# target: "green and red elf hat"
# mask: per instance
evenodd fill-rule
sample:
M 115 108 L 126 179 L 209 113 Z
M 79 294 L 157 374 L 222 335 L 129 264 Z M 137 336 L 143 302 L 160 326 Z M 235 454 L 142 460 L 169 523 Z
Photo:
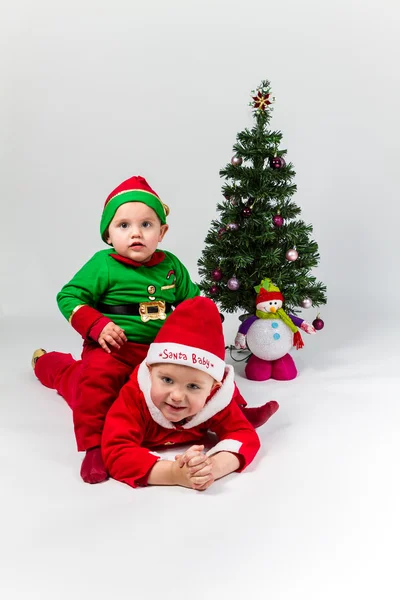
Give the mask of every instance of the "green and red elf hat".
M 124 181 L 110 193 L 105 202 L 101 220 L 100 229 L 101 237 L 105 242 L 105 233 L 117 210 L 122 205 L 129 202 L 141 202 L 153 209 L 159 218 L 162 224 L 166 224 L 166 218 L 169 213 L 169 207 L 163 203 L 156 192 L 152 189 L 144 178 L 140 176 L 134 176 Z

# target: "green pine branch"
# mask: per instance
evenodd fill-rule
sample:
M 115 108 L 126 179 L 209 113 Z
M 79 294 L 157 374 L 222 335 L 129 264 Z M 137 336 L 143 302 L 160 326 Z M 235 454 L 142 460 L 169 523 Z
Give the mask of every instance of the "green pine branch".
M 268 129 L 273 106 L 266 106 L 264 110 L 256 108 L 252 99 L 254 126 L 238 132 L 232 154 L 243 159 L 240 167 L 228 162 L 220 171 L 223 198 L 217 203 L 218 218 L 213 220 L 205 239 L 205 246 L 198 262 L 201 277 L 200 288 L 208 296 L 212 297 L 226 313 L 241 310 L 246 314 L 254 314 L 256 294 L 254 288 L 265 277 L 271 278 L 285 296 L 285 308 L 295 313 L 299 311 L 304 298 L 309 297 L 315 307 L 326 304 L 326 286 L 318 281 L 312 271 L 318 266 L 319 260 L 318 244 L 311 237 L 314 228 L 300 219 L 301 209 L 293 200 L 297 187 L 293 180 L 296 174 L 291 161 L 276 170 L 270 166 L 274 157 L 287 157 L 287 150 L 280 148 L 283 136 L 281 132 Z M 263 95 L 270 93 L 270 84 L 265 79 L 252 95 L 258 97 L 258 91 Z M 226 284 L 234 275 L 240 283 L 238 291 L 231 291 Z M 286 259 L 286 252 L 295 247 L 299 255 L 297 261 L 291 262 Z M 285 221 L 280 228 L 273 224 L 273 217 L 279 214 Z M 213 273 L 217 268 L 222 274 L 221 281 L 214 281 Z

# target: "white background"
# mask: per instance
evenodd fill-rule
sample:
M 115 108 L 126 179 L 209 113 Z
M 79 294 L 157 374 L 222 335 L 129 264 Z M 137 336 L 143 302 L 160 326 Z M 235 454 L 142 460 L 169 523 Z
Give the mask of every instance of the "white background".
M 1 211 L 2 251 L 0 261 L 0 454 L 2 459 L 0 552 L 1 598 L 130 598 L 230 598 L 316 599 L 376 597 L 398 599 L 398 473 L 399 439 L 398 312 L 399 200 L 398 195 L 400 6 L 396 0 L 337 0 L 331 4 L 314 0 L 152 1 L 2 1 L 0 27 Z M 29 368 L 30 353 L 38 346 L 79 354 L 80 339 L 58 313 L 55 293 L 102 244 L 98 231 L 103 202 L 112 189 L 129 176 L 141 173 L 171 208 L 170 230 L 162 246 L 179 255 L 197 280 L 197 262 L 220 195 L 219 169 L 230 160 L 237 131 L 251 125 L 249 94 L 263 78 L 269 79 L 277 99 L 271 126 L 283 131 L 283 144 L 297 172 L 295 201 L 302 207 L 302 218 L 312 223 L 322 258 L 316 276 L 327 284 L 329 304 L 321 310 L 326 329 L 305 341 L 307 348 L 294 355 L 300 374 L 294 382 L 251 383 L 242 378 L 243 365 L 238 365 L 238 384 L 252 406 L 276 397 L 282 408 L 260 432 L 263 450 L 248 473 L 228 477 L 203 494 L 177 488 L 133 490 L 114 482 L 89 487 L 79 480 L 80 456 L 75 452 L 70 413 L 62 399 L 39 385 Z M 225 321 L 227 342 L 231 342 L 237 326 L 235 315 Z M 303 314 L 311 322 L 317 312 L 312 308 Z

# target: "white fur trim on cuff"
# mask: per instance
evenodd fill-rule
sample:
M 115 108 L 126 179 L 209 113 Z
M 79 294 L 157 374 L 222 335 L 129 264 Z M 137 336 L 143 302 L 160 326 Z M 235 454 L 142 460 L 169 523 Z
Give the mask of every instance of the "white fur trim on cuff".
M 239 453 L 242 443 L 241 441 L 230 439 L 225 439 L 217 444 L 207 452 L 207 456 L 211 456 L 219 452 L 225 451 L 235 453 Z
M 191 367 L 207 373 L 217 381 L 220 382 L 224 376 L 225 364 L 224 360 L 209 352 L 201 349 L 181 344 L 171 343 L 151 343 L 146 360 L 147 364 L 163 363 L 172 364 L 177 364 Z

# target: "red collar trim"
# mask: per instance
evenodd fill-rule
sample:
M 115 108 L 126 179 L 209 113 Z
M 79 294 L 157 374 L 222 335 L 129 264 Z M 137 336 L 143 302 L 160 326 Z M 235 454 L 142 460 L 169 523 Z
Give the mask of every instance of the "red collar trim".
M 141 263 L 114 253 L 110 254 L 110 256 L 119 262 L 127 265 L 133 267 L 151 267 L 156 265 L 162 262 L 165 258 L 165 253 L 162 251 L 158 251 L 154 253 L 149 261 L 145 263 Z

